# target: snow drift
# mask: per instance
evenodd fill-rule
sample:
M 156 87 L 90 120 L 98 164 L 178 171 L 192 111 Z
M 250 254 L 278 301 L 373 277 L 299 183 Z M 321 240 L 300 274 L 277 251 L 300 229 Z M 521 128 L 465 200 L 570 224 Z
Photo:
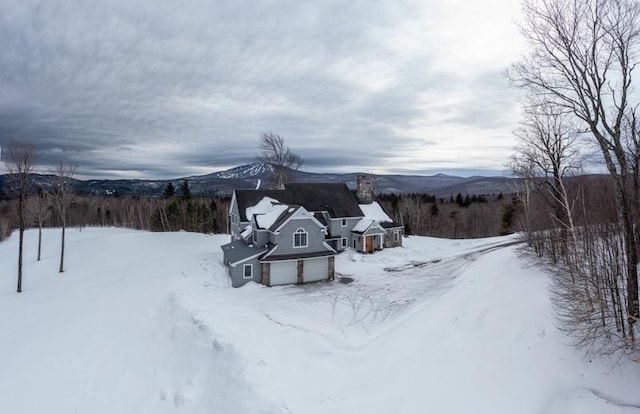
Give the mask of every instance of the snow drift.
M 181 233 L 150 233 L 126 230 L 89 228 L 68 231 L 67 272 L 57 274 L 58 230 L 45 231 L 44 260 L 35 262 L 36 232 L 27 232 L 25 276 L 23 294 L 15 294 L 17 236 L 0 243 L 0 356 L 0 412 L 15 413 L 206 413 L 419 413 L 638 413 L 638 366 L 612 368 L 607 362 L 584 361 L 579 353 L 567 346 L 554 325 L 547 293 L 548 277 L 519 258 L 511 237 L 476 240 L 450 240 L 410 237 L 403 247 L 364 256 L 349 250 L 336 258 L 336 282 L 267 288 L 254 284 L 232 290 L 218 249 L 229 237 Z

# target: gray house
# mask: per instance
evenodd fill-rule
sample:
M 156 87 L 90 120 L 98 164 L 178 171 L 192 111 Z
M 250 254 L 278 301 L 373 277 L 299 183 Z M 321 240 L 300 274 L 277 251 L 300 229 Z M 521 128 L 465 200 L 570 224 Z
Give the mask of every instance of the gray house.
M 358 176 L 358 189 L 355 194 L 344 184 L 306 183 L 286 184 L 284 190 L 236 190 L 233 195 L 229 215 L 231 242 L 222 246 L 225 264 L 228 268 L 234 288 L 253 280 L 268 286 L 333 279 L 335 255 L 348 248 L 367 253 L 402 245 L 403 226 L 393 221 L 376 200 L 371 190 L 371 180 L 365 176 Z

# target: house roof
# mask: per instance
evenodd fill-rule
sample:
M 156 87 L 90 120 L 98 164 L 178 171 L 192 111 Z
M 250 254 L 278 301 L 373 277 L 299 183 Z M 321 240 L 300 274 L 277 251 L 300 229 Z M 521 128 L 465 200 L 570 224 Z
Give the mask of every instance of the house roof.
M 327 226 L 327 223 L 325 219 L 323 214 L 320 212 L 315 212 L 313 214 L 316 220 L 318 220 L 322 225 Z
M 363 213 L 365 218 L 371 219 L 376 221 L 380 223 L 386 222 L 390 223 L 393 221 L 388 215 L 377 201 L 374 201 L 368 204 L 360 204 L 359 206 Z
M 342 217 L 362 217 L 363 214 L 358 204 L 356 199 L 346 185 L 342 183 L 291 183 L 285 185 L 285 189 L 289 194 L 291 198 L 291 202 L 301 205 L 311 212 L 323 211 L 327 211 L 331 217 L 337 218 Z
M 384 230 L 375 220 L 367 218 L 363 218 L 355 225 L 352 231 L 353 233 L 364 234 L 383 234 Z
M 355 197 L 345 184 L 325 183 L 291 183 L 285 185 L 285 190 L 235 190 L 236 197 L 241 221 L 246 222 L 252 218 L 246 216 L 246 209 L 256 205 L 265 197 L 270 197 L 284 204 L 299 205 L 311 212 L 327 211 L 331 217 L 337 218 L 344 217 L 364 217 Z
M 247 207 L 256 206 L 263 198 L 267 197 L 272 198 L 281 202 L 285 201 L 278 198 L 279 194 L 279 190 L 235 190 L 235 194 L 239 210 L 240 220 L 244 222 L 251 220 L 251 217 L 246 217 L 246 211 Z
M 385 229 L 396 228 L 401 228 L 405 227 L 401 224 L 396 222 L 380 222 L 379 225 Z
M 269 249 L 264 246 L 258 246 L 251 244 L 247 244 L 242 240 L 236 240 L 221 246 L 224 255 L 232 266 L 250 259 L 261 255 Z

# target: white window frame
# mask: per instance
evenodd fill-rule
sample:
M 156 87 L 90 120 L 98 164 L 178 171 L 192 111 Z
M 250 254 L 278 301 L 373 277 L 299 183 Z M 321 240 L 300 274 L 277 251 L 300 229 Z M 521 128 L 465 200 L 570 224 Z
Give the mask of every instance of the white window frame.
M 298 228 L 293 234 L 293 248 L 307 248 L 308 246 L 308 232 L 303 228 Z M 301 236 L 301 239 L 303 234 L 304 236 L 304 244 L 302 244 L 302 240 L 300 240 L 300 244 L 298 246 L 296 243 L 296 236 Z
M 342 248 L 346 248 L 348 244 L 347 243 L 347 238 L 342 238 L 342 243 L 341 241 Z
M 341 222 L 341 227 L 347 227 L 347 219 L 345 218 L 343 218 Z
M 399 240 L 400 234 L 399 230 L 394 230 L 393 235 L 393 240 L 394 242 L 398 242 Z
M 243 279 L 253 279 L 253 264 L 244 264 L 243 267 Z M 246 271 L 247 267 L 249 267 L 250 271 L 250 276 L 247 276 Z

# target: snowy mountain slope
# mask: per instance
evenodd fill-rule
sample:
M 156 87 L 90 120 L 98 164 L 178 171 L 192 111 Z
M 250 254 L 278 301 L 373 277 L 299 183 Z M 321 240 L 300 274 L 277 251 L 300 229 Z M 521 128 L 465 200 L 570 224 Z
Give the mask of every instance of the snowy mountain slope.
M 610 403 L 638 404 L 639 369 L 634 365 L 612 370 L 605 363 L 583 361 L 554 327 L 547 295 L 547 277 L 518 257 L 512 239 L 452 240 L 413 237 L 405 240 L 405 247 L 365 256 L 349 251 L 336 258 L 336 282 L 268 288 L 253 284 L 232 290 L 221 260 L 219 245 L 227 241 L 227 236 L 208 236 L 186 233 L 150 233 L 125 230 L 91 228 L 68 231 L 67 270 L 63 275 L 56 272 L 59 230 L 46 230 L 43 262 L 34 262 L 36 232 L 27 232 L 24 294 L 14 294 L 17 235 L 0 244 L 0 356 L 0 412 L 23 413 L 203 413 L 421 413 L 637 413 L 637 408 Z

